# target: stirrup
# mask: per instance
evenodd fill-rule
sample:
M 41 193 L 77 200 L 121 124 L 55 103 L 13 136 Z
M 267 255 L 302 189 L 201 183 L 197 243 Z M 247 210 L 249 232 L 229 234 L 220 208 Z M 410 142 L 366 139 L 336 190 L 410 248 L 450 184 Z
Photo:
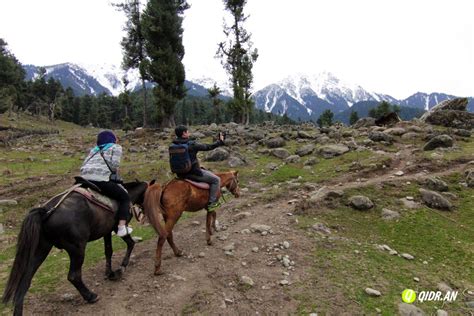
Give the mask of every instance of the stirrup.
M 215 201 L 217 202 L 209 203 L 206 208 L 208 212 L 214 212 L 222 205 L 220 201 Z

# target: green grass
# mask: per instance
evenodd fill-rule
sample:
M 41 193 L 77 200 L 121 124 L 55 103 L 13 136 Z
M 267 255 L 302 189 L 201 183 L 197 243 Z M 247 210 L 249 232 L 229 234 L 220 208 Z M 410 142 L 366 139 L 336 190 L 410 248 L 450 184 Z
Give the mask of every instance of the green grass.
M 415 210 L 401 211 L 401 219 L 394 221 L 385 221 L 381 219 L 381 208 L 386 207 L 396 211 L 401 209 L 398 199 L 410 195 L 419 200 L 416 185 L 409 185 L 398 187 L 387 187 L 383 190 L 384 196 L 380 195 L 380 190 L 373 187 L 362 188 L 346 191 L 346 198 L 354 194 L 366 195 L 376 203 L 376 208 L 366 212 L 355 211 L 343 204 L 331 212 L 320 211 L 317 215 L 316 221 L 340 228 L 332 235 L 348 239 L 337 239 L 330 242 L 326 239 L 316 238 L 317 250 L 313 255 L 315 271 L 330 265 L 325 278 L 352 300 L 358 302 L 365 313 L 371 314 L 375 313 L 375 308 L 379 308 L 387 315 L 397 314 L 397 306 L 401 301 L 401 292 L 408 287 L 416 291 L 437 290 L 436 285 L 440 282 L 445 282 L 461 292 L 468 288 L 472 289 L 474 285 L 474 275 L 471 268 L 474 263 L 474 195 L 474 189 L 461 189 L 459 183 L 460 175 L 455 175 L 447 179 L 450 185 L 450 191 L 458 195 L 459 199 L 455 201 L 456 211 L 449 213 L 443 213 L 423 207 Z M 409 261 L 397 256 L 391 256 L 386 252 L 376 249 L 375 244 L 386 244 L 400 253 L 409 253 L 415 256 L 415 260 Z M 464 312 L 462 299 L 458 298 L 456 302 L 446 305 L 443 309 L 458 314 Z M 428 313 L 435 313 L 440 303 L 424 302 L 415 304 Z M 300 311 L 311 311 L 315 307 L 311 305 L 311 295 L 300 298 L 301 304 Z M 377 298 L 370 297 L 363 291 L 367 286 L 382 291 L 382 296 Z M 315 221 L 312 216 L 301 217 L 301 227 L 310 227 Z M 420 278 L 420 283 L 413 281 L 414 276 Z M 331 312 L 322 308 L 321 312 Z M 356 255 L 355 250 L 361 251 Z

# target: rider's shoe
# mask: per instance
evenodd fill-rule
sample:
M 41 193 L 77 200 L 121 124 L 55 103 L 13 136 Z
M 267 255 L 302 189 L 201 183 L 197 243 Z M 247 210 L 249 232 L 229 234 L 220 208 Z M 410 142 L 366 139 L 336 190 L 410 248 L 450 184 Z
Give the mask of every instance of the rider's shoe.
M 207 211 L 209 212 L 213 212 L 217 210 L 221 205 L 220 201 L 214 201 L 216 202 L 212 202 L 207 205 Z
M 122 226 L 118 226 L 117 234 L 118 235 L 116 236 L 123 237 L 132 233 L 133 229 L 130 227 L 124 225 Z

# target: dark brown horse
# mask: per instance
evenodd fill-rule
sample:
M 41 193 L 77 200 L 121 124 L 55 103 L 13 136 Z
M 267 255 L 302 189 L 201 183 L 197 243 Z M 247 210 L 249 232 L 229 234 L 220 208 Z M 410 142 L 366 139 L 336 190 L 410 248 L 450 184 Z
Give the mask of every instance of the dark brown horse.
M 145 194 L 144 211 L 151 224 L 159 235 L 156 252 L 155 271 L 155 275 L 161 274 L 161 259 L 163 243 L 167 240 L 173 251 L 176 256 L 182 256 L 182 251 L 174 244 L 172 231 L 174 226 L 181 216 L 184 211 L 194 212 L 205 208 L 208 202 L 209 194 L 209 190 L 198 188 L 184 180 L 174 179 L 168 183 L 163 187 L 158 184 L 151 185 Z M 226 187 L 235 197 L 239 197 L 240 193 L 238 185 L 238 171 L 231 171 L 222 173 L 215 173 L 221 180 L 221 187 Z M 212 227 L 215 231 L 216 212 L 208 212 L 206 220 L 206 239 L 208 244 L 211 245 Z
M 87 302 L 92 303 L 98 301 L 98 296 L 89 290 L 83 282 L 81 269 L 84 261 L 86 243 L 104 237 L 106 261 L 106 275 L 110 280 L 119 278 L 123 269 L 128 265 L 131 252 L 134 246 L 134 242 L 130 235 L 121 238 L 127 243 L 127 252 L 121 264 L 121 269 L 113 272 L 111 266 L 112 249 L 111 236 L 112 231 L 116 228 L 117 222 L 114 214 L 99 207 L 77 192 L 72 192 L 53 212 L 47 213 L 62 197 L 61 195 L 54 198 L 43 207 L 32 209 L 24 220 L 18 237 L 16 254 L 12 269 L 2 299 L 3 303 L 7 303 L 12 299 L 14 304 L 14 315 L 21 315 L 23 311 L 23 301 L 36 271 L 46 258 L 53 246 L 66 250 L 70 258 L 70 264 L 68 279 L 76 288 Z M 142 205 L 144 197 L 148 184 L 144 182 L 137 182 L 124 184 L 129 193 L 132 203 Z

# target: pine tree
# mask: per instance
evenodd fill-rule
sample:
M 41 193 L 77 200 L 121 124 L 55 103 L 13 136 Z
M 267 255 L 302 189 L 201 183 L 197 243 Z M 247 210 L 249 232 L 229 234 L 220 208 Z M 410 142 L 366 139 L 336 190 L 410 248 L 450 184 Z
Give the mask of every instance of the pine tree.
M 123 11 L 127 19 L 124 29 L 124 31 L 128 34 L 122 39 L 121 44 L 123 52 L 123 56 L 122 67 L 124 70 L 135 69 L 139 70 L 142 85 L 143 101 L 143 127 L 146 127 L 147 123 L 147 90 L 146 86 L 147 74 L 145 68 L 146 63 L 145 44 L 142 29 L 140 6 L 139 0 L 126 0 L 126 2 L 114 5 L 120 10 Z
M 185 52 L 182 42 L 182 36 L 183 30 L 182 28 L 183 12 L 190 7 L 185 0 L 149 0 L 146 8 L 142 16 L 142 28 L 145 41 L 146 54 L 149 58 L 144 68 L 151 80 L 157 84 L 153 89 L 156 105 L 158 109 L 158 116 L 159 124 L 164 127 L 175 126 L 175 120 L 174 116 L 176 103 L 185 97 L 185 89 L 184 85 L 185 75 L 184 67 L 182 61 Z
M 356 123 L 359 119 L 358 113 L 356 111 L 352 111 L 350 115 L 350 117 L 349 121 L 350 125 L 352 125 Z
M 19 97 L 19 90 L 24 84 L 25 72 L 21 65 L 12 53 L 7 49 L 8 44 L 0 37 L 0 114 L 6 110 L 11 114 L 16 103 Z
M 331 126 L 333 123 L 333 117 L 334 115 L 332 111 L 328 109 L 324 111 L 318 119 L 317 122 L 320 128 L 321 127 Z
M 220 89 L 215 82 L 213 87 L 209 89 L 207 89 L 208 93 L 209 96 L 212 101 L 212 104 L 214 108 L 214 122 L 218 124 L 222 123 L 220 106 L 223 100 L 219 99 L 219 94 L 221 93 L 221 89 Z
M 258 53 L 257 49 L 252 49 L 251 34 L 246 31 L 242 26 L 248 17 L 242 12 L 248 0 L 223 0 L 225 9 L 231 13 L 233 22 L 232 25 L 224 25 L 224 32 L 228 42 L 222 42 L 218 44 L 217 56 L 221 58 L 225 69 L 230 76 L 232 84 L 234 101 L 230 104 L 234 110 L 236 115 L 240 117 L 240 122 L 248 125 L 253 105 L 253 101 L 251 97 L 251 90 L 253 79 L 252 68 L 258 57 Z

